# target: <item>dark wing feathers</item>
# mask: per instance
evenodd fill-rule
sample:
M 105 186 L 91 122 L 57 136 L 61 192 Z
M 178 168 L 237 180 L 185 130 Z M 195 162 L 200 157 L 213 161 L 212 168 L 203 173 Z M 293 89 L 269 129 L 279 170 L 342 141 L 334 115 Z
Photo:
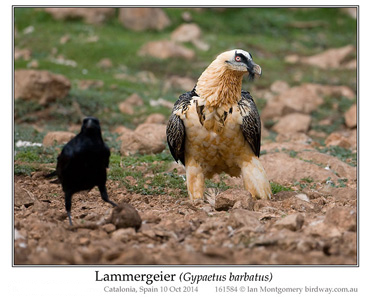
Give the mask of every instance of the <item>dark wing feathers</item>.
M 241 95 L 241 99 L 238 103 L 243 120 L 241 127 L 241 130 L 246 141 L 248 142 L 256 156 L 259 157 L 260 153 L 261 135 L 261 123 L 259 114 L 256 106 L 254 101 L 249 92 L 242 91 Z M 242 112 L 247 109 L 251 110 L 248 112 Z
M 194 89 L 191 91 L 181 95 L 177 101 L 175 102 L 173 110 L 168 122 L 166 132 L 167 136 L 167 140 L 171 154 L 178 163 L 179 159 L 184 166 L 185 164 L 185 146 L 186 132 L 185 127 L 183 122 L 178 115 L 175 114 L 175 112 L 180 111 L 183 113 L 187 111 L 190 104 L 193 96 L 197 96 Z
M 183 122 L 175 112 L 180 111 L 183 113 L 186 112 L 191 102 L 193 96 L 198 96 L 193 88 L 192 92 L 188 92 L 180 96 L 178 100 L 175 102 L 173 110 L 168 122 L 166 131 L 169 148 L 172 155 L 177 162 L 180 160 L 184 166 L 185 164 L 185 148 L 186 130 Z M 241 99 L 238 103 L 243 120 L 241 126 L 241 130 L 245 139 L 251 147 L 255 155 L 259 157 L 260 153 L 261 131 L 261 124 L 258 111 L 254 101 L 249 92 L 242 91 L 241 95 Z

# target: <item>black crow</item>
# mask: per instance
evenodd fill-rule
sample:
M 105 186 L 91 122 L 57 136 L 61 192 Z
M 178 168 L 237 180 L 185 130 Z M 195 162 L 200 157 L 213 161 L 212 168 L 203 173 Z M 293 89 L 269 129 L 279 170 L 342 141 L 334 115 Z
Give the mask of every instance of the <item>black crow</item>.
M 106 188 L 106 184 L 107 174 L 106 170 L 109 165 L 110 150 L 103 140 L 99 120 L 93 117 L 86 117 L 83 121 L 80 133 L 68 142 L 63 148 L 57 160 L 57 166 L 56 171 L 65 195 L 65 205 L 70 225 L 72 225 L 71 214 L 71 198 L 74 193 L 85 190 L 91 190 L 94 186 L 98 186 L 102 199 L 116 207 L 116 203 L 109 200 Z

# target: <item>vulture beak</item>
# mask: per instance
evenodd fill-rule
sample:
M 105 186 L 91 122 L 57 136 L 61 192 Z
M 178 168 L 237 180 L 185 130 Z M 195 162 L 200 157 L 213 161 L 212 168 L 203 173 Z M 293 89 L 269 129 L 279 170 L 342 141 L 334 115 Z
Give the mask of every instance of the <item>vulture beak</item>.
M 259 75 L 259 78 L 262 74 L 262 70 L 261 68 L 257 63 L 256 65 L 253 61 L 252 63 L 252 67 L 249 69 L 248 70 L 254 74 Z

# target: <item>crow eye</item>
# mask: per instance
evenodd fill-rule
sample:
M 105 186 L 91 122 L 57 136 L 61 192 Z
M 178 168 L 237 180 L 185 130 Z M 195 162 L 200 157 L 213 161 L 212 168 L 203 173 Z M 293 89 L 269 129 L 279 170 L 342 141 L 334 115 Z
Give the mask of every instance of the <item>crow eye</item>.
M 236 56 L 235 59 L 236 62 L 241 62 L 241 57 L 240 56 Z

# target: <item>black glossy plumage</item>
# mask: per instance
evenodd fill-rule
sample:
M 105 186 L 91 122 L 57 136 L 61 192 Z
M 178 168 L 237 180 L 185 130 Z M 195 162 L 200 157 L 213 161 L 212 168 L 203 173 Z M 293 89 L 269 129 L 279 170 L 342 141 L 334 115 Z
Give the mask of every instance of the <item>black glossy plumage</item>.
M 58 158 L 56 171 L 65 193 L 65 205 L 70 224 L 72 226 L 71 213 L 71 200 L 74 193 L 85 190 L 89 190 L 96 186 L 98 186 L 102 199 L 116 207 L 116 204 L 108 199 L 106 187 L 107 172 L 106 171 L 109 165 L 110 150 L 103 140 L 100 127 L 99 120 L 93 117 L 86 117 L 83 121 L 80 133 L 68 142 L 64 147 Z

